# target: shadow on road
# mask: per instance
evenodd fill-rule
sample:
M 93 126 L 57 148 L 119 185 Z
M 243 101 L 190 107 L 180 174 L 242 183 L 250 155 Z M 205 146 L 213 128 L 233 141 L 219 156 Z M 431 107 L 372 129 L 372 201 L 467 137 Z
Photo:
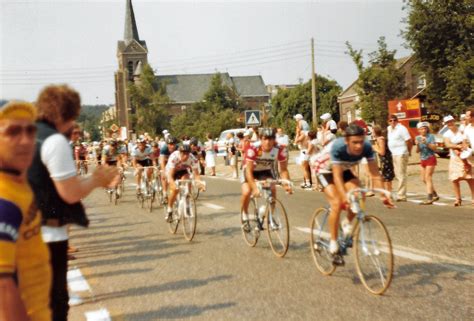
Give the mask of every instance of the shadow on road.
M 206 312 L 212 310 L 217 310 L 229 308 L 238 305 L 232 301 L 227 303 L 221 303 L 201 306 L 193 305 L 166 306 L 158 310 L 146 312 L 128 314 L 118 316 L 128 320 L 135 320 L 146 321 L 162 319 L 177 319 L 188 318 L 201 315 Z
M 220 275 L 218 276 L 211 277 L 204 279 L 184 279 L 182 280 L 169 282 L 158 285 L 144 287 L 132 288 L 122 291 L 112 292 L 114 293 L 101 294 L 94 297 L 94 301 L 103 301 L 111 299 L 132 297 L 158 293 L 162 292 L 173 291 L 178 291 L 190 289 L 205 286 L 215 282 L 225 281 L 234 277 L 231 275 Z M 140 318 L 135 320 L 141 320 Z

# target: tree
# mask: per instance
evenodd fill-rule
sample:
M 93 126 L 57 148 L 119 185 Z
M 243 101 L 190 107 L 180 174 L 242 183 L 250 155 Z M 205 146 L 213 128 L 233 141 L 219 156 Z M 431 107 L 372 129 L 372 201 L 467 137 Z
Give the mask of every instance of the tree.
M 307 82 L 299 85 L 293 88 L 284 90 L 280 90 L 272 100 L 272 117 L 271 125 L 277 127 L 281 127 L 290 135 L 294 135 L 295 123 L 293 116 L 298 113 L 302 114 L 306 120 L 312 119 L 312 100 L 311 79 Z M 317 112 L 318 117 L 323 114 L 329 112 L 337 122 L 339 119 L 339 110 L 337 101 L 337 97 L 340 93 L 342 89 L 336 81 L 318 75 L 316 78 L 317 88 L 316 94 Z
M 132 116 L 132 128 L 137 132 L 147 132 L 151 135 L 158 135 L 166 126 L 169 122 L 169 116 L 165 104 L 170 101 L 166 93 L 165 85 L 159 82 L 155 76 L 154 72 L 150 65 L 146 64 L 143 67 L 139 80 L 135 83 L 129 83 L 129 91 L 132 108 L 135 112 Z
M 203 140 L 207 133 L 211 133 L 215 138 L 224 130 L 239 126 L 237 121 L 238 115 L 237 111 L 239 104 L 239 99 L 234 90 L 223 83 L 221 75 L 218 72 L 212 79 L 208 90 L 204 95 L 202 101 L 194 104 L 182 113 L 174 117 L 171 122 L 171 132 L 174 134 L 193 136 Z
M 388 109 L 387 102 L 401 96 L 405 89 L 403 72 L 397 68 L 395 56 L 396 50 L 388 50 L 384 37 L 380 37 L 378 41 L 378 50 L 369 54 L 369 62 L 368 66 L 364 66 L 362 50 L 355 50 L 347 41 L 348 53 L 352 58 L 359 72 L 359 76 L 356 82 L 355 89 L 359 98 L 356 108 L 361 109 L 361 117 L 366 121 L 373 122 L 382 126 L 386 126 L 388 117 Z
M 102 139 L 100 131 L 101 123 L 102 113 L 106 111 L 111 106 L 101 105 L 97 105 L 93 106 L 89 105 L 82 105 L 81 108 L 81 113 L 76 121 L 80 125 L 82 129 L 90 134 L 90 139 L 93 141 L 98 141 Z M 111 123 L 106 128 L 113 124 Z
M 406 27 L 402 33 L 408 45 L 415 53 L 418 70 L 424 73 L 427 84 L 426 95 L 437 110 L 442 112 L 459 114 L 468 106 L 474 104 L 474 33 L 473 4 L 472 0 L 439 0 L 435 1 L 417 0 L 406 0 L 404 9 L 408 11 L 408 17 L 404 20 Z

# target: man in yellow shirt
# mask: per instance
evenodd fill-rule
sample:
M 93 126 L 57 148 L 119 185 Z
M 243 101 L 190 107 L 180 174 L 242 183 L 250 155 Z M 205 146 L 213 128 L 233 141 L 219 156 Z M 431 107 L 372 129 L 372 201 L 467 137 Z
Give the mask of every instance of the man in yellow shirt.
M 32 191 L 27 181 L 26 172 L 32 161 L 35 149 L 35 142 L 36 126 L 34 122 L 36 117 L 36 109 L 32 104 L 24 102 L 10 102 L 0 108 L 0 321 L 51 321 L 51 315 L 49 304 L 49 296 L 51 280 L 51 273 L 49 261 L 49 252 L 41 237 L 41 220 L 40 213 L 36 207 Z

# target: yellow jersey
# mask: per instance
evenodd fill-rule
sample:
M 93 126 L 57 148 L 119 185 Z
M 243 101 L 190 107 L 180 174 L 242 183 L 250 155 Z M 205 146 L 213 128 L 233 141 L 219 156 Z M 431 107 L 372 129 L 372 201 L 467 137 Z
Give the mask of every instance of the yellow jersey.
M 41 216 L 35 204 L 32 190 L 26 181 L 18 182 L 10 175 L 0 172 L 0 274 L 16 274 L 18 287 L 21 297 L 31 321 L 51 321 L 49 302 L 51 279 L 51 272 L 48 249 L 41 236 Z

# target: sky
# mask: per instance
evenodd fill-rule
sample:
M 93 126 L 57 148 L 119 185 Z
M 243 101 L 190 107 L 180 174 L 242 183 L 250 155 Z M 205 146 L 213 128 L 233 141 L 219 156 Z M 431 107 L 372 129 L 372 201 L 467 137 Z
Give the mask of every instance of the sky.
M 334 79 L 345 89 L 358 77 L 355 65 L 346 53 L 345 41 L 349 41 L 354 47 L 368 53 L 376 49 L 378 37 L 385 36 L 389 49 L 397 49 L 396 58 L 410 55 L 399 32 L 404 28 L 401 21 L 407 13 L 402 10 L 403 0 L 363 0 L 341 1 L 336 0 L 292 1 L 186 1 L 134 0 L 133 5 L 140 39 L 147 42 L 149 63 L 159 75 L 178 74 L 228 72 L 232 76 L 261 75 L 266 84 L 296 84 L 311 78 L 311 37 L 315 42 L 316 73 Z M 18 99 L 34 101 L 42 87 L 52 83 L 66 83 L 80 92 L 83 104 L 114 104 L 114 73 L 117 69 L 117 41 L 123 39 L 126 0 L 77 1 L 73 0 L 0 0 L 0 99 Z

